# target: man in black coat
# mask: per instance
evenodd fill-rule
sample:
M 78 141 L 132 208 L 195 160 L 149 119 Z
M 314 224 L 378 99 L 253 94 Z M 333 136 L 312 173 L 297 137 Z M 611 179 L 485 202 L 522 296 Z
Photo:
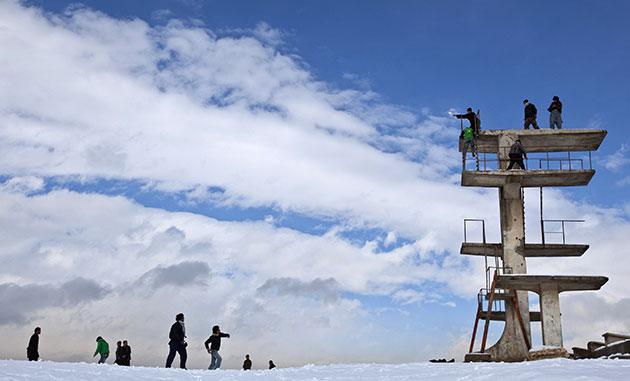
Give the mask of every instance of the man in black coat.
M 122 343 L 120 361 L 119 359 L 118 365 L 124 366 L 128 366 L 130 365 L 131 353 L 131 348 L 128 344 L 128 340 L 124 340 Z
M 34 334 L 31 336 L 27 349 L 27 357 L 29 361 L 38 361 L 39 356 L 38 349 L 39 339 L 39 335 L 41 332 L 41 328 L 37 326 L 34 330 Z
M 527 99 L 526 98 L 523 102 L 524 106 L 525 104 L 524 113 L 524 127 L 525 129 L 529 129 L 529 124 L 533 125 L 534 129 L 539 129 L 539 127 L 536 120 L 537 116 L 537 110 L 535 106 L 533 104 L 529 103 Z
M 176 322 L 171 327 L 169 334 L 169 354 L 166 361 L 166 368 L 170 368 L 177 352 L 180 357 L 180 368 L 186 369 L 187 350 L 186 349 L 187 344 L 185 340 L 186 336 L 185 331 L 184 318 L 184 314 L 182 312 L 176 316 Z
M 469 123 L 470 123 L 469 127 L 473 129 L 475 136 L 479 136 L 480 126 L 480 121 L 478 118 L 477 114 L 473 113 L 472 109 L 473 108 L 469 107 L 466 114 L 454 114 L 453 116 L 459 119 L 468 119 Z
M 243 370 L 251 370 L 252 364 L 252 362 L 249 357 L 249 354 L 246 354 L 245 359 L 243 365 Z

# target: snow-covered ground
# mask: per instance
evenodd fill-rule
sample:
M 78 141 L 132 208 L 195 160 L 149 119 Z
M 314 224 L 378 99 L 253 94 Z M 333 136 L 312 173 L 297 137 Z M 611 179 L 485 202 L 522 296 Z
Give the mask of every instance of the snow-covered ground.
M 120 367 L 113 365 L 104 365 L 80 363 L 32 362 L 9 360 L 0 360 L 0 380 L 67 380 L 72 381 L 103 380 L 127 380 L 131 381 L 146 380 L 250 380 L 264 381 L 269 380 L 444 380 L 587 380 L 630 380 L 630 360 L 581 360 L 553 359 L 533 362 L 512 363 L 420 363 L 391 365 L 385 364 L 354 364 L 319 366 L 310 365 L 299 368 L 245 371 L 235 370 L 219 370 L 215 371 L 170 369 L 143 367 Z

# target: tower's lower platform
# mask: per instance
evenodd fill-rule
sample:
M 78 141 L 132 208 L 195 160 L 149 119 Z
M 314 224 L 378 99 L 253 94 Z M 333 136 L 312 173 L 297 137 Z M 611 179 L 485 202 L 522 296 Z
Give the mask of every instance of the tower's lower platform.
M 522 187 L 545 187 L 568 186 L 583 186 L 587 185 L 595 174 L 595 170 L 516 170 L 511 170 L 471 171 L 462 171 L 461 186 L 482 187 L 502 187 L 510 183 L 520 183 Z
M 609 279 L 603 276 L 562 276 L 554 275 L 550 276 L 532 275 L 520 274 L 522 275 L 498 275 L 496 284 L 498 288 L 514 290 L 525 290 L 535 292 L 540 294 L 544 285 L 553 285 L 557 288 L 557 292 L 572 291 L 599 290 Z
M 525 257 L 578 257 L 583 255 L 588 249 L 590 245 L 564 244 L 532 244 L 526 243 L 524 246 L 524 253 Z M 469 255 L 503 257 L 503 248 L 501 243 L 475 243 L 463 242 L 460 249 L 460 254 Z

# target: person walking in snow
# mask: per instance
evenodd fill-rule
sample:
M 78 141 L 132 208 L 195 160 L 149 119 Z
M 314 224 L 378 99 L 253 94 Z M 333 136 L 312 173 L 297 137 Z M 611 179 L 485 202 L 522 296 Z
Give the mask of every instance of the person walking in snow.
M 128 366 L 130 365 L 131 353 L 131 348 L 128 344 L 127 340 L 123 340 L 121 350 L 121 356 L 119 361 L 118 364 L 122 366 Z
M 550 129 L 554 129 L 554 124 L 558 129 L 562 129 L 562 120 L 561 116 L 562 110 L 562 103 L 560 101 L 558 96 L 554 96 L 551 104 L 548 109 L 550 113 Z
M 524 106 L 525 104 L 524 113 L 524 127 L 525 129 L 529 129 L 529 124 L 533 125 L 534 129 L 539 129 L 539 127 L 536 120 L 537 116 L 537 110 L 534 104 L 529 103 L 527 99 L 526 98 L 523 102 Z
M 109 355 L 109 346 L 107 342 L 100 336 L 96 337 L 97 347 L 94 353 L 93 357 L 94 357 L 98 354 L 100 354 L 100 358 L 98 362 L 100 364 L 105 363 Z
M 115 354 L 116 358 L 114 362 L 114 364 L 120 365 L 121 354 L 122 350 L 122 343 L 121 341 L 117 341 L 117 346 Z
M 251 370 L 252 364 L 252 362 L 249 357 L 249 354 L 247 354 L 246 353 L 245 358 L 243 365 L 243 370 Z
M 269 360 L 269 368 L 270 370 L 276 368 L 276 367 L 272 360 Z
M 36 327 L 33 334 L 30 339 L 29 342 L 27 349 L 27 357 L 29 361 L 38 361 L 39 357 L 38 349 L 39 341 L 39 336 L 41 332 L 41 328 L 40 327 Z
M 219 326 L 215 325 L 212 329 L 212 334 L 204 343 L 206 350 L 210 354 L 212 358 L 211 363 L 208 369 L 212 370 L 220 368 L 222 359 L 218 352 L 220 348 L 221 342 L 221 337 L 230 338 L 230 334 L 221 332 Z M 209 348 L 209 343 L 211 344 Z
M 179 313 L 176 317 L 176 322 L 171 327 L 169 334 L 169 354 L 166 361 L 166 368 L 170 368 L 177 352 L 180 357 L 180 368 L 186 369 L 187 352 L 186 348 L 187 344 L 185 340 L 186 336 L 186 333 L 184 321 L 184 313 Z

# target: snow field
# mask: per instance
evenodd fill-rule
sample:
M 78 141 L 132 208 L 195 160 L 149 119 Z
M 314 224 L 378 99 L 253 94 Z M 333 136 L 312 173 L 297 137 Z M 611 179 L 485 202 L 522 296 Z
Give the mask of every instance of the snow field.
M 630 360 L 582 360 L 552 359 L 533 362 L 513 363 L 422 363 L 400 364 L 345 364 L 320 366 L 312 365 L 296 368 L 245 371 L 237 370 L 188 370 L 141 367 L 124 367 L 83 363 L 35 362 L 8 360 L 0 360 L 0 381 L 37 380 L 92 381 L 105 380 L 127 381 L 162 380 L 192 380 L 196 381 L 209 380 L 254 380 L 258 381 L 283 380 L 311 381 L 316 380 L 458 380 L 573 380 L 630 380 Z

